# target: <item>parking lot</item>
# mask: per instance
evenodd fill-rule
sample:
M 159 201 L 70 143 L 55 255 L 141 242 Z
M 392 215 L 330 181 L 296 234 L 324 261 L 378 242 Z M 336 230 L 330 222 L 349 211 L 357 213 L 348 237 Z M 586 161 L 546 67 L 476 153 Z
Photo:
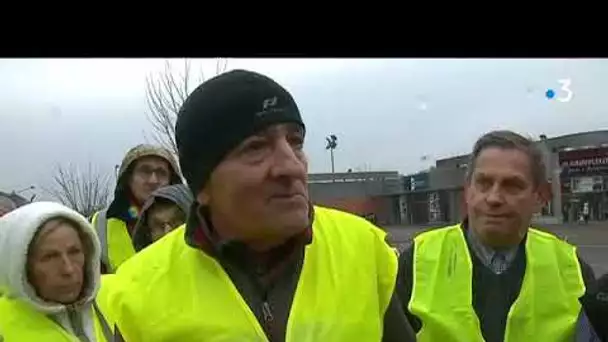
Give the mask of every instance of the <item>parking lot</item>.
M 592 222 L 587 225 L 572 224 L 554 225 L 541 228 L 562 237 L 571 243 L 576 245 L 582 258 L 594 269 L 597 277 L 608 272 L 608 223 L 602 222 Z M 409 239 L 419 233 L 432 228 L 433 227 L 390 226 L 386 228 L 389 233 L 394 244 L 403 248 Z

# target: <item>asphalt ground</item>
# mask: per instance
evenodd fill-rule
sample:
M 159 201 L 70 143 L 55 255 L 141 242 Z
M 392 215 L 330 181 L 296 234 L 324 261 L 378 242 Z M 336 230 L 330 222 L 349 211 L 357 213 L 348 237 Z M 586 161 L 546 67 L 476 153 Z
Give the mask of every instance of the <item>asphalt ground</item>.
M 586 225 L 573 223 L 569 224 L 555 225 L 551 225 L 537 228 L 556 234 L 578 247 L 579 254 L 594 270 L 597 277 L 608 272 L 608 222 L 591 222 Z M 391 241 L 401 250 L 405 247 L 410 239 L 414 236 L 433 227 L 409 226 L 391 226 L 384 228 L 389 232 Z

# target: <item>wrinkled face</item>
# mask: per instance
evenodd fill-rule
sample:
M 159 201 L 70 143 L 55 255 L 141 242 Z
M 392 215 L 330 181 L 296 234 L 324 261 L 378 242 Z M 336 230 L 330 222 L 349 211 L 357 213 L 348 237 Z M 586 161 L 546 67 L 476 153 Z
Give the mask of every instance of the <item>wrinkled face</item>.
M 146 221 L 147 219 L 147 225 L 150 230 L 150 234 L 153 241 L 156 241 L 169 232 L 185 223 L 186 219 L 186 215 L 177 205 L 169 203 L 155 203 L 148 211 Z
M 518 244 L 522 239 L 527 231 L 533 214 L 539 211 L 542 205 L 540 186 L 536 186 L 533 181 L 530 159 L 524 152 L 516 149 L 507 149 L 490 147 L 483 150 L 478 157 L 470 181 L 466 184 L 465 195 L 469 220 L 472 227 L 485 244 L 497 248 L 513 246 Z
M 236 238 L 250 243 L 251 247 L 261 249 L 272 247 L 306 228 L 309 223 L 309 205 L 307 183 L 307 160 L 303 150 L 304 130 L 297 124 L 277 124 L 245 140 L 227 156 L 214 170 L 205 188 L 197 197 L 198 202 L 209 206 L 213 222 L 217 230 L 227 238 Z
M 144 203 L 151 194 L 158 188 L 169 185 L 171 174 L 171 167 L 167 161 L 159 157 L 151 156 L 143 157 L 135 161 L 129 185 L 132 194 L 140 203 Z
M 59 220 L 51 220 L 43 225 L 31 245 L 28 260 L 27 272 L 29 281 L 37 292 L 38 296 L 47 301 L 65 304 L 70 304 L 78 300 L 83 288 L 85 265 L 85 253 L 82 241 L 76 229 L 69 223 Z

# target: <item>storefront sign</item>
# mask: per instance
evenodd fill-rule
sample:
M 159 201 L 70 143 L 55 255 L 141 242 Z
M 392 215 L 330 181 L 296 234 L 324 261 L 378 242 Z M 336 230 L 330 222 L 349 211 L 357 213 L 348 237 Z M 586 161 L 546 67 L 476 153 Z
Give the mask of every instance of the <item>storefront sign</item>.
M 593 192 L 594 184 L 595 184 L 594 179 L 593 177 L 577 177 L 572 179 L 572 192 L 575 193 L 584 193 Z
M 563 176 L 608 174 L 608 147 L 602 147 L 600 148 L 583 149 L 579 150 L 563 151 L 559 152 L 559 160 Z
M 410 192 L 423 190 L 429 188 L 429 175 L 427 172 L 412 175 L 404 177 L 404 183 L 405 191 Z

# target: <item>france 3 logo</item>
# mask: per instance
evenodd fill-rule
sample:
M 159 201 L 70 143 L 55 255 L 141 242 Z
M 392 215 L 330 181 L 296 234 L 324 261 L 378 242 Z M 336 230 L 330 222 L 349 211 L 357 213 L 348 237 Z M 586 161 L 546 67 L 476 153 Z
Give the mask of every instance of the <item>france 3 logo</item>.
M 571 79 L 561 79 L 557 81 L 561 86 L 557 91 L 552 88 L 547 89 L 545 93 L 546 98 L 550 100 L 554 99 L 560 102 L 570 102 L 572 99 L 574 94 L 571 88 L 571 83 L 572 85 Z

